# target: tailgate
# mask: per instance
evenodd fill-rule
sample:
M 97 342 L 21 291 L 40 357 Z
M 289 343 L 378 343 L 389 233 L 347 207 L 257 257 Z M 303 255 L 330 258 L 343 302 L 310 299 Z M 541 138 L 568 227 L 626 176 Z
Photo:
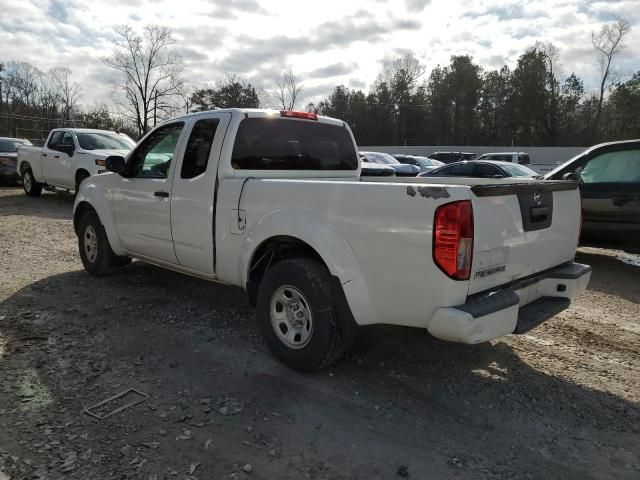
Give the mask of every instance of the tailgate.
M 573 259 L 578 241 L 581 218 L 580 196 L 577 185 L 573 182 L 534 181 L 530 183 L 481 185 L 473 185 L 471 195 L 474 219 L 474 250 L 469 289 L 469 294 L 480 292 L 551 268 Z

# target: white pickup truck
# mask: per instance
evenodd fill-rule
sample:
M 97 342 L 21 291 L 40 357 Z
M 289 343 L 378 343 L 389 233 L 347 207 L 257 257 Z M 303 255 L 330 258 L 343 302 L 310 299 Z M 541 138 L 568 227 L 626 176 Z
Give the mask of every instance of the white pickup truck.
M 108 157 L 105 167 L 113 173 L 90 177 L 82 184 L 74 206 L 74 225 L 85 270 L 100 276 L 127 264 L 132 257 L 179 272 L 246 288 L 251 303 L 257 306 L 257 317 L 262 334 L 275 356 L 291 367 L 306 371 L 328 366 L 348 348 L 359 325 L 386 323 L 423 328 L 441 339 L 474 344 L 512 333 L 524 333 L 567 307 L 589 282 L 591 267 L 573 262 L 580 229 L 580 200 L 576 183 L 552 181 L 473 179 L 399 178 L 361 179 L 357 149 L 349 127 L 342 121 L 302 112 L 231 109 L 197 113 L 170 120 L 147 134 L 127 157 Z
M 52 130 L 49 134 L 44 147 L 22 146 L 18 149 L 17 162 L 17 173 L 22 179 L 25 193 L 30 196 L 39 196 L 43 188 L 58 188 L 77 191 L 79 186 L 82 181 L 92 175 L 106 172 L 104 162 L 108 156 L 117 155 L 126 155 L 133 147 L 135 143 L 131 138 L 124 134 L 111 131 L 88 129 L 61 128 Z
M 532 164 L 529 155 L 524 152 L 495 152 L 491 153 L 485 153 L 474 159 L 477 160 L 489 160 L 516 163 L 527 167 L 541 175 L 549 172 L 554 169 L 557 165 L 553 164 L 536 163 Z

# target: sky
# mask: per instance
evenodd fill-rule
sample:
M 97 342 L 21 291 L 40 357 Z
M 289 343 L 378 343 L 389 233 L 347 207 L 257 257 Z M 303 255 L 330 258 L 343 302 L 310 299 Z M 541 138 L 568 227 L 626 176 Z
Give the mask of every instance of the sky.
M 301 106 L 324 97 L 338 84 L 367 90 L 374 81 L 382 63 L 411 51 L 427 68 L 426 79 L 431 68 L 448 63 L 451 55 L 468 54 L 485 69 L 499 68 L 504 64 L 515 66 L 518 56 L 537 41 L 551 42 L 560 49 L 560 72 L 564 77 L 574 72 L 584 80 L 587 90 L 596 88 L 598 71 L 590 34 L 620 15 L 632 25 L 625 52 L 617 59 L 616 73 L 622 80 L 640 69 L 640 0 L 519 0 L 363 0 L 349 2 L 345 0 L 181 0 L 177 1 L 123 0 L 0 0 L 0 61 L 24 60 L 44 71 L 57 66 L 68 66 L 81 87 L 81 103 L 86 106 L 111 101 L 109 80 L 114 74 L 99 59 L 111 52 L 114 26 L 128 24 L 141 31 L 146 24 L 157 24 L 171 28 L 184 63 L 184 79 L 194 88 L 212 84 L 226 73 L 233 73 L 264 89 L 272 88 L 283 71 L 291 68 L 303 85 Z

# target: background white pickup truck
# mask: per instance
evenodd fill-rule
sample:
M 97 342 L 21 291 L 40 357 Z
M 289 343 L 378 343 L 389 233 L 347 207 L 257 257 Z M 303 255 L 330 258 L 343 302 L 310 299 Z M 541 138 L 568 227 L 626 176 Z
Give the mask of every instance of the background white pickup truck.
M 233 109 L 198 113 L 174 119 L 151 131 L 126 158 L 110 156 L 105 165 L 113 174 L 94 176 L 82 183 L 74 208 L 74 225 L 85 270 L 99 276 L 127 264 L 131 256 L 183 273 L 244 287 L 256 309 L 261 332 L 275 355 L 290 367 L 311 371 L 330 364 L 350 345 L 358 325 L 384 323 L 425 328 L 438 338 L 467 343 L 483 342 L 507 334 L 525 332 L 564 309 L 588 283 L 591 267 L 573 263 L 580 227 L 580 201 L 576 183 L 523 180 L 402 178 L 360 179 L 360 166 L 353 136 L 345 122 L 302 112 Z
M 126 155 L 136 143 L 127 135 L 110 131 L 87 129 L 70 129 L 65 128 L 51 130 L 43 147 L 23 146 L 19 148 L 17 159 L 17 172 L 22 179 L 25 193 L 31 196 L 39 196 L 43 187 L 54 187 L 77 191 L 80 183 L 91 175 L 105 172 L 104 161 L 109 155 Z
M 554 169 L 557 165 L 553 164 L 543 164 L 539 163 L 531 164 L 530 157 L 526 152 L 495 152 L 493 153 L 485 153 L 477 157 L 475 160 L 487 160 L 502 161 L 524 165 L 539 174 L 543 174 L 549 172 Z

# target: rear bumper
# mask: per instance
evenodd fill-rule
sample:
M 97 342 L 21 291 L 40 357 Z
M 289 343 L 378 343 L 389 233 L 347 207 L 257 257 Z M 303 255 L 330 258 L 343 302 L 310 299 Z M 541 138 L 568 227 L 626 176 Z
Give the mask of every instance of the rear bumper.
M 523 279 L 495 290 L 470 296 L 464 304 L 453 307 L 438 308 L 427 327 L 430 333 L 439 339 L 471 344 L 480 343 L 511 333 L 524 334 L 568 307 L 573 299 L 586 289 L 591 275 L 591 266 L 570 262 L 533 276 Z

